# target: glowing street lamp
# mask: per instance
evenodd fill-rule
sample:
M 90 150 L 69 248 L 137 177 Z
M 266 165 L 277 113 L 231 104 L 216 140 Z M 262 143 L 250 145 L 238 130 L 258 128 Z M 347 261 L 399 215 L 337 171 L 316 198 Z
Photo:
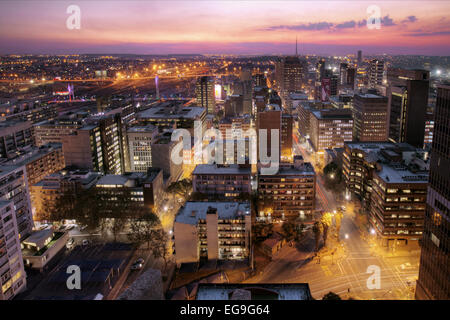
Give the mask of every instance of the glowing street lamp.
M 372 235 L 375 235 L 376 233 L 375 229 L 373 227 L 370 232 Z
M 345 239 L 349 239 L 349 235 L 347 234 L 345 234 Z

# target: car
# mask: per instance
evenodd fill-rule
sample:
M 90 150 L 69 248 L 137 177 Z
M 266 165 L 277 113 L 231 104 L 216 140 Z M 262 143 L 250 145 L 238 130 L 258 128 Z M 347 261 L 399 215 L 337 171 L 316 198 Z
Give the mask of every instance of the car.
M 86 224 L 85 226 L 82 226 L 78 229 L 81 231 L 85 230 L 87 228 Z
M 87 239 L 83 239 L 82 241 L 82 245 L 85 246 L 89 245 L 90 241 Z
M 70 238 L 66 244 L 66 245 L 67 248 L 71 248 L 73 246 L 74 242 L 75 242 L 73 238 Z
M 70 231 L 70 230 L 74 229 L 75 225 L 71 224 L 73 225 L 68 225 L 65 229 L 66 231 Z
M 144 264 L 138 263 L 136 263 L 131 266 L 131 270 L 138 270 L 142 269 L 143 265 Z
M 144 264 L 145 260 L 142 258 L 138 258 L 135 262 L 134 264 Z

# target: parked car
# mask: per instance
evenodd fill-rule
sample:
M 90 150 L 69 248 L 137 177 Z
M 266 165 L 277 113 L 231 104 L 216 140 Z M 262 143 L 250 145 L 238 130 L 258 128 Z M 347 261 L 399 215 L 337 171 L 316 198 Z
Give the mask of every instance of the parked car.
M 75 241 L 74 240 L 73 238 L 70 238 L 66 244 L 66 247 L 70 249 L 73 245 Z
M 89 245 L 90 241 L 87 239 L 83 239 L 82 241 L 82 245 L 85 246 Z
M 134 264 L 144 264 L 145 260 L 142 258 L 138 258 L 135 262 Z

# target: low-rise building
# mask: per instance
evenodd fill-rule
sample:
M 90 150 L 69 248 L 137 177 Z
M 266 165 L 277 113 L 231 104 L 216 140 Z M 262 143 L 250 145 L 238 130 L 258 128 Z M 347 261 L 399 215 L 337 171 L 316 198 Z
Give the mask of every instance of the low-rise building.
M 100 174 L 86 170 L 81 170 L 75 169 L 73 170 L 65 169 L 49 175 L 37 183 L 30 187 L 31 195 L 33 199 L 34 211 L 34 216 L 36 220 L 40 220 L 45 219 L 49 210 L 56 209 L 57 202 L 60 197 L 67 194 L 75 195 L 82 190 L 86 190 L 92 188 L 100 177 Z
M 96 184 L 96 188 L 103 200 L 107 203 L 112 203 L 123 200 L 124 198 L 131 199 L 135 204 L 137 208 L 152 208 L 156 213 L 160 209 L 163 202 L 163 174 L 161 169 L 155 168 L 150 168 L 147 173 L 139 172 L 126 173 L 122 175 L 106 175 L 101 177 Z
M 27 267 L 38 270 L 42 272 L 47 269 L 48 264 L 64 249 L 69 238 L 69 232 L 55 232 L 51 227 L 46 229 L 35 231 L 28 237 L 22 241 L 22 255 Z
M 240 260 L 248 258 L 250 252 L 251 230 L 251 216 L 250 203 L 244 202 L 187 202 L 179 211 L 175 219 L 174 226 L 174 230 L 175 258 L 177 263 L 184 263 L 197 262 L 201 259 L 214 260 Z

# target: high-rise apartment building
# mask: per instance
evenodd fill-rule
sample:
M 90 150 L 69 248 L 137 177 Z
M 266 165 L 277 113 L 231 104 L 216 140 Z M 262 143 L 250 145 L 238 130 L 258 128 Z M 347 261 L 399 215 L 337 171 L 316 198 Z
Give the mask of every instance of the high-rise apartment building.
M 6 121 L 4 122 L 0 122 L 0 157 L 5 158 L 14 157 L 17 150 L 33 145 L 34 141 L 32 126 L 32 122 L 28 121 Z
M 427 198 L 425 219 L 420 262 L 419 276 L 416 289 L 416 299 L 429 299 L 450 300 L 450 257 L 449 253 L 450 243 L 450 134 L 449 130 L 450 126 L 450 85 L 442 85 L 438 87 L 435 114 L 435 121 L 434 134 L 431 151 L 429 182 Z
M 354 97 L 353 108 L 354 130 L 353 138 L 357 141 L 387 141 L 388 123 L 388 99 L 387 97 L 366 93 L 368 94 L 356 94 Z
M 200 259 L 215 260 L 242 260 L 249 257 L 251 248 L 251 208 L 250 203 L 244 202 L 187 202 L 179 211 L 175 219 L 174 226 L 174 237 L 175 251 L 174 253 L 177 263 L 186 263 L 199 262 Z
M 0 166 L 0 200 L 5 201 L 9 201 L 13 202 L 19 238 L 21 240 L 30 234 L 34 225 L 33 221 L 29 189 L 27 179 L 26 170 L 24 165 L 10 165 L 8 166 Z
M 15 209 L 14 203 L 13 201 L 1 200 L 0 203 L 0 283 L 0 300 L 11 300 L 16 295 L 25 289 L 26 285 L 26 276 L 23 263 L 22 255 Z
M 197 103 L 207 110 L 207 114 L 215 114 L 215 83 L 214 78 L 205 76 L 198 78 L 196 85 L 196 90 L 195 88 L 196 93 Z

